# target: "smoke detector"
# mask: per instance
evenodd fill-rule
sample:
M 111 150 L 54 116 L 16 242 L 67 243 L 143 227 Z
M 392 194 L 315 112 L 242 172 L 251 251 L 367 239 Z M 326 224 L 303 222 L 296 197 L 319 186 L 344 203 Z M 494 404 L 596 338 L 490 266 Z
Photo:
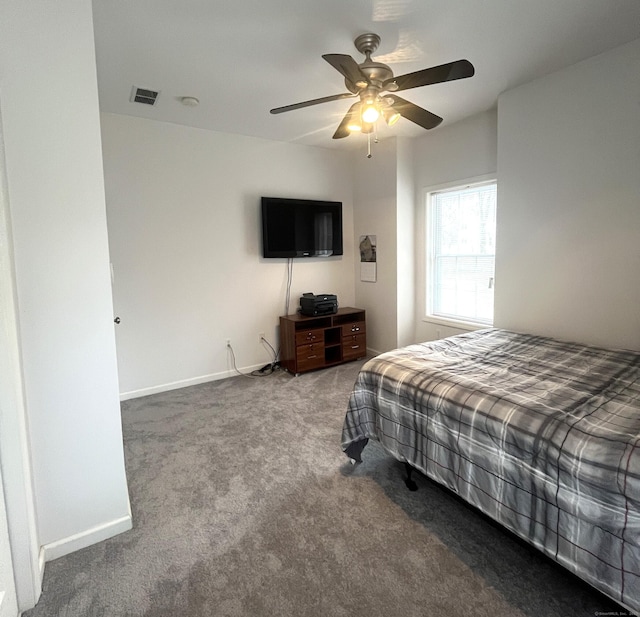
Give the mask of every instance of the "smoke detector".
M 181 103 L 186 106 L 195 107 L 199 105 L 199 99 L 195 97 L 191 96 L 184 96 L 180 98 Z

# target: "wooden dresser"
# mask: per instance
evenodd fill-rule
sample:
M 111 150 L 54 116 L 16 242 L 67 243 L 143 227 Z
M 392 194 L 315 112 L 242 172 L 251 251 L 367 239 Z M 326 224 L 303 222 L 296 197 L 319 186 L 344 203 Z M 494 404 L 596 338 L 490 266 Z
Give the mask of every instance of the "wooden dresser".
M 289 315 L 280 317 L 280 366 L 295 375 L 302 373 L 362 358 L 366 355 L 366 319 L 364 310 L 350 307 L 338 308 L 337 314 L 318 316 Z

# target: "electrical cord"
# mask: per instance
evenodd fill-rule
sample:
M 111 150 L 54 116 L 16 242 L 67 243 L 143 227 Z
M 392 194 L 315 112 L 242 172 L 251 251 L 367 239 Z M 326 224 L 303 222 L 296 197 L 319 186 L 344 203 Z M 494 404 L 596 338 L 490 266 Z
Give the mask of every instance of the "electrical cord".
M 264 377 L 272 374 L 279 368 L 278 357 L 278 353 L 265 337 L 261 337 L 261 341 L 264 341 L 269 347 L 273 353 L 274 356 L 273 361 L 265 365 L 261 368 L 250 372 L 251 373 L 245 373 L 237 369 L 235 353 L 231 344 L 232 343 L 227 343 L 227 347 L 231 355 L 233 369 L 238 375 L 251 378 L 252 377 Z
M 277 364 L 278 360 L 279 352 L 276 352 L 276 351 L 266 338 L 265 339 L 264 336 L 260 338 L 271 350 L 273 354 L 273 363 L 271 364 Z
M 290 298 L 292 281 L 293 273 L 293 258 L 288 258 L 287 263 L 287 283 L 285 303 L 285 310 L 284 314 L 287 315 L 289 314 Z
M 254 376 L 253 373 L 244 373 L 242 372 L 237 368 L 235 354 L 232 346 L 231 343 L 227 343 L 227 348 L 229 351 L 231 355 L 232 361 L 232 365 L 235 372 L 242 376 L 246 377 L 250 377 Z

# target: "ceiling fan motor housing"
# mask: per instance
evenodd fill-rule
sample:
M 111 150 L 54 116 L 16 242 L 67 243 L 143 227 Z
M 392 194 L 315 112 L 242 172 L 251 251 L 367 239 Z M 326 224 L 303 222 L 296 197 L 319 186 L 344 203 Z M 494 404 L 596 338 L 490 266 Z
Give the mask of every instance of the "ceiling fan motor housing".
M 388 65 L 371 60 L 371 55 L 378 47 L 380 42 L 380 38 L 377 34 L 371 33 L 367 33 L 361 35 L 355 39 L 354 44 L 357 50 L 366 55 L 366 59 L 358 65 L 362 73 L 366 78 L 368 83 L 362 82 L 353 82 L 345 77 L 345 84 L 348 90 L 355 94 L 362 93 L 363 89 L 371 90 L 372 88 L 376 88 L 378 95 L 382 88 L 383 81 L 393 78 L 393 73 L 391 69 Z
M 384 81 L 393 77 L 393 73 L 389 66 L 382 63 L 371 61 L 365 61 L 359 65 L 360 69 L 367 77 L 371 85 L 381 88 Z

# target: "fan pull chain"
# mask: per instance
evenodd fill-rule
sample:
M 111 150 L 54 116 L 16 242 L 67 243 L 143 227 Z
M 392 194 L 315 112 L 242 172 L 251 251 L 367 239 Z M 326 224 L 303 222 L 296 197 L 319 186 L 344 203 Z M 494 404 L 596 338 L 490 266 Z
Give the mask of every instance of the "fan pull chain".
M 367 158 L 372 158 L 371 149 L 371 133 L 367 134 L 368 145 Z

